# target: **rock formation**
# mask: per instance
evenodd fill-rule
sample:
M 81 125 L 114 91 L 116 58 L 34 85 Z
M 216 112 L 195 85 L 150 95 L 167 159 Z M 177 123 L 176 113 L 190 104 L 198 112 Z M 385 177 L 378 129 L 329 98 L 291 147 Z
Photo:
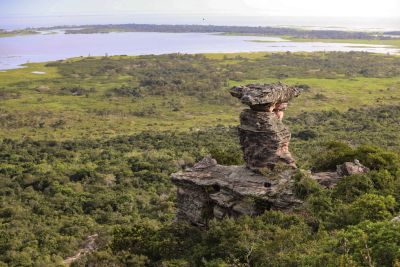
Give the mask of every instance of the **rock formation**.
M 298 88 L 280 84 L 238 86 L 231 89 L 232 96 L 239 98 L 241 102 L 251 107 L 242 112 L 240 116 L 239 136 L 246 166 L 226 166 L 220 165 L 209 155 L 189 169 L 171 175 L 173 183 L 177 186 L 177 219 L 202 227 L 207 226 L 209 220 L 214 218 L 235 217 L 243 215 L 256 216 L 267 210 L 294 210 L 304 202 L 295 196 L 294 189 L 295 182 L 293 176 L 299 172 L 289 151 L 290 131 L 282 124 L 283 112 L 287 106 L 287 102 L 292 98 L 298 96 L 300 92 Z M 338 166 L 336 172 L 310 173 L 308 176 L 327 188 L 333 187 L 342 176 L 369 171 L 357 161 L 353 163 L 348 162 Z
M 356 158 L 354 161 L 355 162 L 345 162 L 344 164 L 340 165 L 337 166 L 337 174 L 340 176 L 347 176 L 355 174 L 365 173 L 369 171 L 369 169 L 361 164 Z
M 278 83 L 280 84 L 270 84 L 260 85 L 252 84 L 245 86 L 238 86 L 231 89 L 231 95 L 238 98 L 241 102 L 249 106 L 251 109 L 246 109 L 241 113 L 239 131 L 240 142 L 244 155 L 244 159 L 248 168 L 254 170 L 265 168 L 273 169 L 278 162 L 284 163 L 296 169 L 294 160 L 289 151 L 289 143 L 291 135 L 289 130 L 282 122 L 284 111 L 287 106 L 287 102 L 294 97 L 299 96 L 300 90 L 295 87 L 291 87 Z
M 326 188 L 330 188 L 334 187 L 339 179 L 344 176 L 348 176 L 356 174 L 360 174 L 369 172 L 369 169 L 361 164 L 356 158 L 353 162 L 346 162 L 340 165 L 336 165 L 336 172 L 320 172 L 311 174 L 311 178 L 315 180 L 321 185 Z
M 172 180 L 177 187 L 177 203 L 178 211 L 177 216 L 179 220 L 187 221 L 200 226 L 206 226 L 209 220 L 213 218 L 222 218 L 226 216 L 233 217 L 237 217 L 241 215 L 248 215 L 252 216 L 260 214 L 266 210 L 273 209 L 278 209 L 282 210 L 291 209 L 299 205 L 303 202 L 296 198 L 292 192 L 293 184 L 291 177 L 295 171 L 292 168 L 268 175 L 262 175 L 254 172 L 244 166 L 225 166 L 217 164 L 215 160 L 208 156 L 201 161 L 192 168 L 184 172 L 180 172 L 172 174 Z

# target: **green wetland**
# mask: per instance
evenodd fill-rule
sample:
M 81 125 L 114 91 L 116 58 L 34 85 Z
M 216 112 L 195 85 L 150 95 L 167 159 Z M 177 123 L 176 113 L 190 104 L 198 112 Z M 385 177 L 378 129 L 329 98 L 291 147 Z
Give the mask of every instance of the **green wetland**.
M 128 57 L 124 56 L 75 58 L 45 63 L 30 63 L 24 68 L 0 72 L 0 266 L 64 266 L 66 258 L 74 255 L 84 246 L 88 236 L 97 234 L 95 251 L 74 261 L 71 266 L 364 266 L 400 266 L 400 224 L 391 221 L 400 211 L 400 56 L 354 52 L 272 53 L 255 53 L 205 54 L 176 54 Z M 209 228 L 202 230 L 175 221 L 175 189 L 169 178 L 170 173 L 186 168 L 210 153 L 221 164 L 243 164 L 236 129 L 239 113 L 244 107 L 229 95 L 229 87 L 239 84 L 279 82 L 301 86 L 303 93 L 291 103 L 283 119 L 292 131 L 291 149 L 301 169 L 322 171 L 335 169 L 337 164 L 356 159 L 371 169 L 370 173 L 343 178 L 335 189 L 322 189 L 300 171 L 296 185 L 299 196 L 305 200 L 304 207 L 289 214 L 270 210 L 258 218 L 243 217 L 237 220 L 211 221 Z

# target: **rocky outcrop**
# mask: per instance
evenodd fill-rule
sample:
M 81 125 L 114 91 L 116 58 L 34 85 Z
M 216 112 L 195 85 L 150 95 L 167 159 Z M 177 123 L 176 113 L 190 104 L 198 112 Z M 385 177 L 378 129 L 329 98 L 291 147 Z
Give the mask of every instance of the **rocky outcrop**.
M 284 85 L 280 84 L 270 84 L 260 85 L 252 84 L 244 86 L 233 87 L 230 92 L 232 96 L 236 97 L 244 104 L 248 105 L 251 109 L 246 109 L 241 113 L 239 131 L 240 142 L 244 155 L 244 159 L 248 168 L 254 170 L 258 170 L 264 168 L 273 169 L 277 163 L 284 163 L 296 169 L 295 162 L 289 151 L 289 143 L 291 135 L 289 130 L 282 122 L 284 111 L 287 107 L 287 103 L 290 99 L 299 95 L 300 91 L 298 88 Z
M 344 176 L 348 176 L 356 174 L 361 174 L 369 172 L 369 168 L 368 168 L 364 166 L 356 159 L 355 158 L 354 162 L 346 162 L 342 164 L 336 166 L 336 172 L 320 172 L 311 174 L 311 178 L 315 180 L 321 185 L 326 188 L 333 188 L 337 183 L 340 178 Z
M 390 221 L 397 223 L 400 223 L 400 215 L 395 217 Z
M 262 175 L 254 172 L 243 166 L 225 166 L 217 164 L 215 160 L 210 157 L 206 157 L 192 168 L 185 171 L 172 174 L 172 181 L 177 187 L 177 203 L 178 209 L 177 216 L 179 220 L 187 221 L 199 226 L 206 226 L 209 220 L 213 218 L 236 217 L 243 215 L 247 215 L 254 216 L 271 209 L 288 210 L 299 206 L 303 202 L 296 198 L 292 192 L 293 184 L 291 177 L 295 171 L 291 168 L 277 172 L 273 172 L 269 175 Z M 195 167 L 200 164 L 201 168 Z M 206 165 L 204 162 L 211 163 Z
M 302 205 L 303 201 L 296 196 L 294 192 L 294 181 L 293 176 L 299 171 L 287 166 L 280 165 L 278 169 L 262 174 L 253 171 L 244 166 L 225 166 L 217 164 L 216 160 L 207 156 L 191 168 L 184 171 L 172 174 L 172 181 L 177 187 L 177 219 L 183 221 L 202 227 L 207 226 L 209 220 L 214 218 L 219 219 L 226 217 L 231 217 L 235 218 L 243 215 L 254 216 L 261 214 L 266 210 L 275 210 L 292 211 Z M 320 172 L 306 175 L 310 178 L 316 180 L 323 188 L 333 188 L 344 174 L 343 172 Z M 340 170 L 356 163 L 347 162 L 336 167 Z M 368 170 L 360 164 L 364 171 Z
M 299 89 L 281 84 L 263 85 L 252 85 L 233 87 L 230 92 L 233 96 L 238 98 L 251 108 L 243 110 L 240 116 L 239 136 L 246 166 L 226 166 L 220 165 L 210 156 L 205 157 L 191 168 L 171 175 L 172 181 L 177 187 L 177 219 L 202 227 L 207 226 L 209 220 L 214 218 L 235 217 L 243 215 L 256 216 L 267 210 L 280 210 L 291 211 L 302 205 L 303 201 L 295 196 L 295 180 L 293 176 L 300 172 L 296 167 L 295 162 L 289 151 L 290 131 L 282 122 L 283 114 L 289 100 L 299 95 Z M 331 188 L 335 186 L 340 177 L 369 171 L 356 160 L 354 163 L 348 162 L 338 166 L 336 172 L 327 172 L 313 173 L 309 172 L 308 176 L 316 181 L 325 188 Z
M 282 103 L 286 103 L 294 97 L 297 97 L 300 93 L 300 89 L 296 87 L 288 86 L 281 83 L 275 84 L 251 84 L 244 86 L 239 86 L 233 87 L 230 91 L 231 95 L 239 99 L 242 103 L 247 105 L 253 109 L 264 112 L 268 110 L 272 111 L 275 104 Z

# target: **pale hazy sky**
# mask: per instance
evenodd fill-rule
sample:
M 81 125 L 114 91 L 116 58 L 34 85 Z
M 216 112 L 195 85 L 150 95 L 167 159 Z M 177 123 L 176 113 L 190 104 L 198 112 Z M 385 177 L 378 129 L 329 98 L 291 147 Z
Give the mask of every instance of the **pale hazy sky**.
M 16 14 L 23 15 L 34 15 L 38 16 L 59 15 L 105 15 L 128 14 L 170 14 L 239 15 L 247 16 L 256 15 L 281 16 L 321 16 L 344 17 L 400 17 L 400 0 L 0 0 L 0 17 L 3 17 Z

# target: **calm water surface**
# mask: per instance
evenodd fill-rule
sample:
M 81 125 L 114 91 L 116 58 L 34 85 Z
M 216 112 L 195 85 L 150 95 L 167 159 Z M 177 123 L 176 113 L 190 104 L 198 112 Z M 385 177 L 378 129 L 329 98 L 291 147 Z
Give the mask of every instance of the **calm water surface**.
M 216 34 L 196 33 L 154 33 L 139 32 L 133 33 L 87 34 L 49 34 L 21 36 L 0 38 L 0 70 L 11 69 L 28 62 L 42 62 L 82 56 L 125 55 L 135 55 L 181 53 L 253 52 L 258 51 L 279 52 L 286 51 L 297 52 L 304 51 L 308 52 L 319 51 L 363 51 L 379 53 L 399 53 L 399 50 L 388 46 L 335 43 L 303 42 L 291 42 L 280 38 L 272 37 L 242 36 L 225 36 Z

